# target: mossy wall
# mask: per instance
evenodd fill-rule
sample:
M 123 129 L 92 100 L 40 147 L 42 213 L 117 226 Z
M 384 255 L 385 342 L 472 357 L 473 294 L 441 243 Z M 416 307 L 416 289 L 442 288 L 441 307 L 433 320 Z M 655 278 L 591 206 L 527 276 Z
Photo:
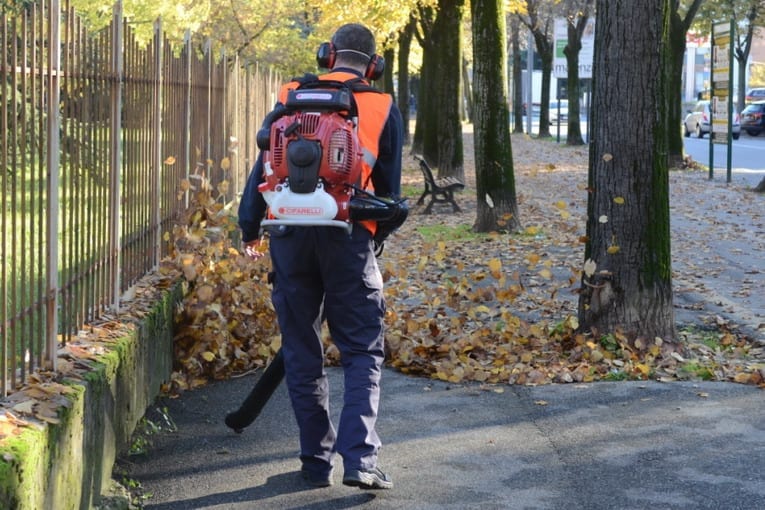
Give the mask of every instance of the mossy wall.
M 168 380 L 172 369 L 174 322 L 174 304 L 182 299 L 181 286 L 177 285 L 163 296 L 132 334 L 116 341 L 106 354 L 98 357 L 93 369 L 83 379 L 68 382 L 77 390 L 68 396 L 72 406 L 59 411 L 60 423 L 25 427 L 20 435 L 5 440 L 0 446 L 0 508 L 11 510 L 89 510 L 97 503 L 103 490 L 108 487 L 117 454 L 125 450 L 136 425 L 159 393 L 161 384 Z

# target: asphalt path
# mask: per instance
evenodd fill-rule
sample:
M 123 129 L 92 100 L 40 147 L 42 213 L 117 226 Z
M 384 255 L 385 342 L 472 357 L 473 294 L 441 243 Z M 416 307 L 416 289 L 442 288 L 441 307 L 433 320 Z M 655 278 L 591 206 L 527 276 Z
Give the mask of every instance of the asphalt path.
M 385 369 L 378 430 L 384 443 L 379 466 L 395 480 L 392 491 L 365 491 L 341 485 L 342 465 L 338 460 L 332 488 L 309 488 L 299 475 L 297 428 L 283 383 L 253 425 L 238 435 L 222 422 L 226 413 L 237 408 L 258 378 L 261 372 L 185 392 L 178 398 L 161 397 L 147 412 L 149 422 L 163 423 L 164 408 L 178 428 L 149 436 L 152 446 L 145 454 L 122 458 L 117 465 L 116 478 L 140 485 L 146 496 L 143 508 L 159 510 L 210 509 L 491 509 L 716 510 L 765 509 L 765 393 L 757 387 L 717 382 L 610 382 L 538 386 L 483 386 L 477 383 L 455 385 L 409 376 Z M 765 304 L 762 293 L 762 223 L 760 194 L 743 194 L 746 206 L 725 203 L 738 186 L 716 185 L 694 187 L 699 190 L 689 203 L 672 207 L 675 246 L 695 255 L 678 267 L 677 288 L 678 320 L 692 320 L 702 310 L 731 318 L 748 327 L 762 341 Z M 340 368 L 328 368 L 335 424 L 342 404 L 342 374 Z M 706 180 L 697 173 L 682 173 L 674 178 Z M 722 231 L 727 235 L 712 235 L 710 224 Z M 697 241 L 684 246 L 685 238 Z
M 762 389 L 729 383 L 653 382 L 623 382 L 567 385 L 484 387 L 476 384 L 459 386 L 412 377 L 385 369 L 378 430 L 384 442 L 379 465 L 395 480 L 392 491 L 365 491 L 341 485 L 342 467 L 338 461 L 332 488 L 309 488 L 299 477 L 297 431 L 284 385 L 280 386 L 258 419 L 240 435 L 226 428 L 222 417 L 240 402 L 260 374 L 217 383 L 184 394 L 180 399 L 160 399 L 155 407 L 166 407 L 178 429 L 155 436 L 149 453 L 120 461 L 126 477 L 140 484 L 149 496 L 143 508 L 157 510 L 214 509 L 426 509 L 579 509 L 604 510 L 683 509 L 747 510 L 765 508 L 765 409 Z M 331 406 L 339 411 L 343 378 L 339 368 L 329 368 Z

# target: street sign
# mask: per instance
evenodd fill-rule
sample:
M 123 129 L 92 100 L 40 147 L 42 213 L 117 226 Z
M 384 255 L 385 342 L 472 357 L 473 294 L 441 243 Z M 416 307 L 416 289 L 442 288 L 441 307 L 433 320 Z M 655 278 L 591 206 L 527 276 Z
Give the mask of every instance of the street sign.
M 734 25 L 732 20 L 729 22 L 712 24 L 712 71 L 710 107 L 710 113 L 709 178 L 713 180 L 714 156 L 713 143 L 727 144 L 727 181 L 731 182 L 732 174 L 731 164 L 732 156 L 732 134 L 733 108 L 731 90 L 733 79 L 733 47 Z

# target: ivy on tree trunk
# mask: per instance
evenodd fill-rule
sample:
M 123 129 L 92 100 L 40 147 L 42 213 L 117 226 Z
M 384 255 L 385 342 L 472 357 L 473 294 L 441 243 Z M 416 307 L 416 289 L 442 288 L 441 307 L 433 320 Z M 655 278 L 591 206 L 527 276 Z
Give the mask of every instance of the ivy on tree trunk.
M 481 232 L 498 230 L 513 231 L 519 230 L 518 210 L 515 191 L 508 107 L 505 21 L 502 6 L 502 0 L 471 0 L 474 68 L 473 79 L 474 101 L 475 108 L 474 139 L 477 197 L 477 216 L 474 230 Z
M 580 328 L 598 335 L 620 331 L 630 336 L 673 341 L 675 336 L 671 272 L 668 165 L 667 155 L 668 127 L 669 0 L 597 0 L 595 54 L 594 58 L 592 140 L 590 144 L 587 231 L 579 310 Z M 629 124 L 633 129 L 622 129 Z

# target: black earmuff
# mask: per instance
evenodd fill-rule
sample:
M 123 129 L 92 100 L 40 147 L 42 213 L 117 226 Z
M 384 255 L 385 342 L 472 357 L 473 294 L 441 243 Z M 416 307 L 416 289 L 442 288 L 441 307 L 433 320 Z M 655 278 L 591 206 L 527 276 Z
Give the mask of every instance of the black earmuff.
M 337 52 L 334 46 L 331 42 L 323 42 L 319 47 L 317 51 L 316 58 L 318 67 L 325 69 L 332 69 L 334 66 Z M 364 77 L 370 80 L 377 80 L 383 75 L 385 67 L 385 62 L 383 57 L 374 53 L 370 58 L 369 62 L 365 71 Z
M 336 55 L 333 44 L 330 42 L 321 43 L 317 51 L 316 58 L 318 67 L 325 69 L 331 69 L 334 65 L 335 55 Z

